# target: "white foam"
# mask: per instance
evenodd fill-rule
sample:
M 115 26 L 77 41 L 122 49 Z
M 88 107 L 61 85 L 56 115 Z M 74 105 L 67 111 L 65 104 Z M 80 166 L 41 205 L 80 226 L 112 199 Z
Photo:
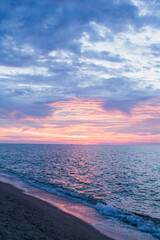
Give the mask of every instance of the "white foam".
M 155 224 L 153 220 L 152 222 L 151 217 L 148 221 L 148 218 L 147 220 L 133 213 L 119 209 L 113 206 L 102 204 L 104 203 L 97 203 L 96 208 L 99 211 L 103 214 L 107 216 L 114 217 L 118 219 L 119 220 L 136 227 L 138 230 L 152 234 L 154 237 L 159 238 L 160 238 L 160 224 Z
M 148 225 L 140 222 L 140 217 L 130 213 L 126 211 L 123 211 L 113 206 L 107 205 L 100 203 L 95 204 L 87 203 L 87 199 L 82 199 L 77 202 L 76 199 L 78 200 L 78 195 L 71 194 L 68 196 L 61 188 L 61 192 L 57 197 L 57 190 L 53 188 L 51 194 L 49 194 L 47 186 L 40 189 L 41 185 L 37 190 L 36 186 L 32 186 L 33 182 L 27 181 L 27 183 L 22 180 L 17 178 L 13 176 L 9 176 L 5 174 L 0 176 L 0 180 L 4 182 L 9 183 L 24 191 L 26 193 L 39 198 L 50 203 L 64 211 L 65 211 L 91 224 L 100 231 L 104 234 L 114 239 L 119 240 L 154 240 L 156 239 L 147 233 L 143 233 L 136 230 L 138 229 L 144 232 L 149 232 L 153 234 L 157 238 L 159 238 L 159 232 L 155 231 L 155 229 L 148 221 Z M 131 228 L 124 224 L 126 218 L 129 224 L 133 225 L 138 222 L 137 228 Z M 99 216 L 98 212 L 104 214 Z M 107 218 L 104 217 L 107 216 Z

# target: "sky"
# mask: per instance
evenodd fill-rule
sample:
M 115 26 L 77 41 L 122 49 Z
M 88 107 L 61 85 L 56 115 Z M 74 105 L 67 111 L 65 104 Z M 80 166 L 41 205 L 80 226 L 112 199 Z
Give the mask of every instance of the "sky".
M 160 138 L 160 4 L 159 0 L 46 0 L 1 0 L 0 15 L 0 143 L 40 143 L 85 144 L 160 144 Z

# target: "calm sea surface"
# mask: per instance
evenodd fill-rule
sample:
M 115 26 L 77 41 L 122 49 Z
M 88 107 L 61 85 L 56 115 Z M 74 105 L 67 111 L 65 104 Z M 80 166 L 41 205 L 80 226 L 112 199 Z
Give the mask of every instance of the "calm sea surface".
M 160 239 L 160 146 L 92 146 L 70 145 L 53 145 L 19 144 L 0 144 L 0 170 L 1 174 L 6 174 L 13 175 L 23 180 L 36 187 L 47 190 L 48 192 L 64 196 L 73 200 L 88 204 L 93 207 L 102 214 L 119 220 L 135 227 L 140 231 L 147 232 Z

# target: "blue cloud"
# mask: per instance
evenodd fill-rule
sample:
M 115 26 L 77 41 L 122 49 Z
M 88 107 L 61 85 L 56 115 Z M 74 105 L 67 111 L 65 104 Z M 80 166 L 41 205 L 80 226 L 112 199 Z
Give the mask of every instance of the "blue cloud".
M 84 31 L 88 28 L 88 24 L 92 21 L 99 23 L 101 23 L 115 31 L 122 31 L 129 26 L 127 24 L 135 24 L 137 15 L 137 8 L 128 1 L 109 1 L 101 0 L 97 2 L 92 0 L 82 1 L 33 1 L 35 0 L 25 2 L 19 1 L 2 1 L 2 9 L 0 14 L 1 20 L 0 33 L 1 31 L 1 42 L 5 42 L 6 36 L 11 36 L 15 42 L 15 46 L 18 47 L 25 43 L 30 44 L 36 49 L 43 53 L 56 49 L 63 49 L 68 47 L 74 39 L 79 38 L 83 31 Z M 11 57 L 14 52 L 13 48 L 7 50 L 11 52 Z M 1 46 L 2 56 L 6 54 L 3 50 L 3 46 Z M 10 59 L 13 61 L 13 58 Z
M 126 0 L 88 0 L 84 1 L 66 0 L 41 0 L 37 1 L 33 0 L 23 1 L 2 0 L 0 12 L 0 65 L 7 67 L 9 72 L 11 66 L 16 67 L 20 69 L 29 67 L 33 67 L 37 68 L 44 67 L 48 70 L 49 76 L 41 74 L 10 74 L 4 71 L 0 79 L 1 86 L 0 89 L 2 93 L 0 99 L 1 115 L 5 115 L 14 110 L 18 110 L 27 115 L 41 117 L 49 115 L 52 110 L 43 103 L 58 101 L 71 98 L 74 96 L 91 98 L 96 97 L 107 99 L 105 104 L 103 105 L 104 109 L 117 109 L 129 115 L 132 108 L 140 102 L 151 97 L 159 95 L 159 90 L 147 84 L 142 84 L 146 81 L 143 77 L 139 78 L 137 67 L 141 68 L 142 60 L 144 57 L 142 47 L 130 40 L 126 35 L 131 33 L 131 29 L 138 34 L 147 26 L 152 28 L 159 29 L 160 24 L 159 17 L 157 13 L 160 6 L 158 1 L 144 2 L 149 4 L 150 13 L 142 17 L 139 13 L 139 6 L 135 6 L 132 1 Z M 146 48 L 153 57 L 158 57 L 159 49 L 159 43 L 150 41 L 148 37 L 148 45 Z M 115 49 L 106 49 L 105 45 L 115 42 L 116 37 L 120 47 L 124 47 L 120 53 Z M 135 66 L 127 55 L 135 52 L 136 50 L 140 55 Z M 89 44 L 93 46 L 84 48 L 82 39 L 85 33 L 87 34 Z M 108 30 L 102 34 L 92 26 L 95 22 L 100 28 L 104 28 Z M 144 71 L 153 67 L 150 62 L 150 57 L 147 63 L 142 66 Z M 65 52 L 68 57 L 64 58 L 60 56 L 60 51 Z M 56 56 L 50 56 L 51 51 L 56 51 Z M 157 59 L 154 67 L 159 67 Z M 132 73 L 132 76 L 125 76 L 126 73 Z M 94 47 L 97 43 L 99 47 Z M 125 47 L 129 47 L 126 52 Z M 106 62 L 103 65 L 101 61 Z
M 37 102 L 29 102 L 29 104 L 26 100 L 21 98 L 21 101 L 13 96 L 6 95 L 0 94 L 0 117 L 3 118 L 7 118 L 9 117 L 11 112 L 16 111 L 17 111 L 14 116 L 15 119 L 20 119 L 24 117 L 26 115 L 34 117 L 44 117 L 49 115 L 52 114 L 53 110 L 53 108 L 51 112 L 51 107 L 48 106 Z M 21 91 L 21 93 L 20 96 L 22 93 Z
M 103 108 L 108 111 L 113 110 L 111 111 L 118 110 L 128 115 L 132 114 L 131 113 L 131 111 L 135 105 L 138 105 L 136 104 L 142 102 L 142 99 L 138 100 L 140 99 L 135 100 L 137 99 L 127 99 L 119 100 L 121 99 L 116 100 L 112 99 L 108 99 L 105 104 L 102 105 Z

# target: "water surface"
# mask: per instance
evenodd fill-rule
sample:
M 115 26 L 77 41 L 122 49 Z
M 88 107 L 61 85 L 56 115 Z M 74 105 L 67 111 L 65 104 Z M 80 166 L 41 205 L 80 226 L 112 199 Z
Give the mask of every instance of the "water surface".
M 101 146 L 63 145 L 14 144 L 0 144 L 0 169 L 1 173 L 7 174 L 15 176 L 28 183 L 39 188 L 47 190 L 48 192 L 63 196 L 84 204 L 92 206 L 97 211 L 107 217 L 120 221 L 133 227 L 140 231 L 149 233 L 156 238 L 160 238 L 160 146 Z

